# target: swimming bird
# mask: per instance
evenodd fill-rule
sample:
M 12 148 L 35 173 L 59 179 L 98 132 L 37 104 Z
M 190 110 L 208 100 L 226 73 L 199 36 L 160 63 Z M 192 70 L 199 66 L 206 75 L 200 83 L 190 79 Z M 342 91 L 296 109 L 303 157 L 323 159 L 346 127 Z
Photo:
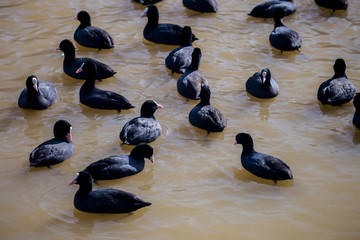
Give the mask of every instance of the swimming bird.
M 181 46 L 171 51 L 166 58 L 165 61 L 166 66 L 173 72 L 180 73 L 184 73 L 185 70 L 190 66 L 192 57 L 192 53 L 194 49 L 191 39 L 192 39 L 192 31 L 190 26 L 185 26 L 182 31 L 181 38 Z
M 125 124 L 122 129 L 119 136 L 121 140 L 124 144 L 135 145 L 142 143 L 149 143 L 155 140 L 160 136 L 161 132 L 161 126 L 157 120 L 155 119 L 154 114 L 157 109 L 161 109 L 164 107 L 158 104 L 152 100 L 147 100 L 142 104 L 140 117 L 136 117 Z
M 288 165 L 280 159 L 273 156 L 261 153 L 255 151 L 252 137 L 246 133 L 240 133 L 236 135 L 236 139 L 233 144 L 234 146 L 237 144 L 242 144 L 243 148 L 241 156 L 241 162 L 244 168 L 255 175 L 262 178 L 273 180 L 276 184 L 277 180 L 282 180 L 293 179 L 292 171 Z
M 80 89 L 80 102 L 87 106 L 92 108 L 112 110 L 116 110 L 120 113 L 122 109 L 136 108 L 129 102 L 130 101 L 123 96 L 111 91 L 107 91 L 99 89 L 100 88 L 95 87 L 95 83 L 97 71 L 96 65 L 92 61 L 87 61 L 80 66 L 76 73 L 85 72 L 87 77 L 85 82 Z
M 135 2 L 140 3 L 143 5 L 146 5 L 153 4 L 163 1 L 161 0 L 134 0 Z
M 118 189 L 106 188 L 95 190 L 92 189 L 92 178 L 90 174 L 84 171 L 82 171 L 77 173 L 73 179 L 69 183 L 69 185 L 78 184 L 79 188 L 74 197 L 73 201 L 75 208 L 81 211 L 92 213 L 127 213 L 132 212 L 144 207 L 151 205 L 151 203 L 144 201 L 135 195 L 131 193 L 123 191 Z
M 75 41 L 79 43 L 80 45 L 91 48 L 98 48 L 99 50 L 104 49 L 109 49 L 114 47 L 114 45 L 112 37 L 103 29 L 98 27 L 92 26 L 91 25 L 91 19 L 89 13 L 85 11 L 80 11 L 74 19 L 80 21 L 80 24 L 74 33 L 74 37 Z
M 108 78 L 112 76 L 117 73 L 112 69 L 112 68 L 105 64 L 96 60 L 89 58 L 76 58 L 75 52 L 75 48 L 71 41 L 70 41 L 66 39 L 62 41 L 61 42 L 59 46 L 56 50 L 60 50 L 64 52 L 63 71 L 68 75 L 71 77 L 78 79 L 86 79 L 86 74 L 84 73 L 77 74 L 75 73 L 76 71 L 84 62 L 89 61 L 93 62 L 96 65 L 97 69 L 97 74 L 96 79 L 102 80 L 103 79 Z
M 200 93 L 203 85 L 208 85 L 208 84 L 207 80 L 198 72 L 198 67 L 199 67 L 202 54 L 200 49 L 199 48 L 195 48 L 192 54 L 192 61 L 190 66 L 189 67 L 182 76 L 178 79 L 177 84 L 177 89 L 180 95 L 189 99 L 191 99 L 196 100 L 200 98 Z
M 68 121 L 64 120 L 60 120 L 55 123 L 53 130 L 54 135 L 53 139 L 46 141 L 35 148 L 31 153 L 29 157 L 30 166 L 39 167 L 48 166 L 60 163 L 64 161 L 72 156 L 74 152 L 74 146 L 72 142 L 72 137 L 71 133 L 72 127 Z
M 130 154 L 131 155 L 116 155 L 105 158 L 92 163 L 83 170 L 87 172 L 91 175 L 93 179 L 98 180 L 106 180 L 122 178 L 136 174 L 140 172 L 144 169 L 145 165 L 144 158 L 148 158 L 153 164 L 154 160 L 154 151 L 152 147 L 145 143 L 140 143 L 134 147 Z
M 207 130 L 208 133 L 213 132 L 219 132 L 223 131 L 226 126 L 226 120 L 223 114 L 216 108 L 210 105 L 210 97 L 211 93 L 209 85 L 204 85 L 201 89 L 200 95 L 201 101 L 190 111 L 189 116 L 189 120 L 191 124 L 201 129 Z
M 246 82 L 246 89 L 248 93 L 256 97 L 261 98 L 271 98 L 276 97 L 279 93 L 279 87 L 276 80 L 272 78 L 270 70 L 267 68 L 263 69 L 262 69 L 261 73 L 259 72 L 254 73 Z
M 354 96 L 353 103 L 355 108 L 355 112 L 353 118 L 353 123 L 357 129 L 358 128 L 360 131 L 360 93 L 356 93 L 355 98 Z
M 202 13 L 206 12 L 215 13 L 218 9 L 218 4 L 216 0 L 183 0 L 183 5 L 188 8 L 194 11 L 202 12 Z
M 159 15 L 158 8 L 154 5 L 148 5 L 145 10 L 141 17 L 148 16 L 148 21 L 143 31 L 144 38 L 149 41 L 162 44 L 175 45 L 181 45 L 181 36 L 183 27 L 175 24 L 167 23 L 159 23 Z M 191 42 L 198 40 L 193 33 Z
M 345 73 L 346 67 L 345 61 L 342 59 L 336 59 L 335 64 L 334 62 L 333 68 L 335 73 L 332 78 L 322 83 L 319 87 L 317 95 L 318 100 L 323 104 L 327 104 L 335 106 L 343 104 L 348 102 L 352 100 L 355 96 L 356 90 L 352 83 L 348 79 Z
M 266 18 L 273 18 L 277 9 L 281 9 L 284 13 L 284 16 L 288 16 L 296 11 L 296 4 L 295 0 L 270 0 L 259 4 L 255 6 L 252 10 L 248 15 L 255 17 Z
M 282 51 L 288 51 L 299 50 L 302 44 L 302 39 L 300 35 L 295 31 L 289 28 L 283 24 L 281 19 L 284 17 L 284 12 L 280 9 L 275 11 L 274 18 L 274 28 L 269 37 L 269 40 L 272 46 Z
M 331 9 L 332 9 L 334 13 L 337 10 L 346 10 L 348 6 L 348 0 L 315 0 L 316 4 L 318 4 L 320 6 Z
M 39 81 L 35 75 L 29 75 L 26 81 L 26 88 L 23 89 L 18 99 L 18 103 L 19 107 L 24 108 L 39 110 L 45 109 L 49 107 L 55 103 L 57 98 L 57 92 L 52 82 L 46 81 Z

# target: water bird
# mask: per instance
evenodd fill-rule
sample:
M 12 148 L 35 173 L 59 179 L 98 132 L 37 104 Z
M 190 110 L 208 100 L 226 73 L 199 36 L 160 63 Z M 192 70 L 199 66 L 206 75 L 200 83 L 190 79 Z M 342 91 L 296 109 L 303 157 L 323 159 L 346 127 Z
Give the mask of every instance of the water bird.
M 348 79 L 345 73 L 346 67 L 345 61 L 342 59 L 336 59 L 333 68 L 335 73 L 333 77 L 322 83 L 319 87 L 317 94 L 318 99 L 322 104 L 326 104 L 334 106 L 338 106 L 342 104 L 346 103 L 352 100 L 355 96 L 356 90 L 352 83 Z
M 200 93 L 203 85 L 208 85 L 207 81 L 198 71 L 202 54 L 200 49 L 199 48 L 195 48 L 192 54 L 192 60 L 191 64 L 185 72 L 178 80 L 177 83 L 177 89 L 180 95 L 189 99 L 191 99 L 196 100 L 200 98 Z
M 302 39 L 300 35 L 295 31 L 289 28 L 282 23 L 282 19 L 284 16 L 284 14 L 282 10 L 278 10 L 275 12 L 274 19 L 274 28 L 269 37 L 269 40 L 272 46 L 282 51 L 291 51 L 296 50 L 300 51 L 300 48 L 302 44 Z
M 210 88 L 207 84 L 201 87 L 200 98 L 200 102 L 190 111 L 189 116 L 189 120 L 192 125 L 201 129 L 208 131 L 208 133 L 213 132 L 221 132 L 225 129 L 227 121 L 222 113 L 216 108 L 210 105 L 210 97 L 211 93 Z
M 186 69 L 190 66 L 192 57 L 192 53 L 194 49 L 192 45 L 192 31 L 190 26 L 185 26 L 182 31 L 181 38 L 181 46 L 171 51 L 166 58 L 165 61 L 166 66 L 172 71 L 172 73 L 176 72 L 177 73 L 184 73 Z
M 242 144 L 243 150 L 241 156 L 241 161 L 242 165 L 246 170 L 259 177 L 272 180 L 276 183 L 278 180 L 282 180 L 293 179 L 292 171 L 288 165 L 280 159 L 273 156 L 261 153 L 255 151 L 252 137 L 246 133 L 240 133 L 236 135 L 236 139 L 233 144 L 234 146 L 237 144 Z
M 125 97 L 112 91 L 108 91 L 102 90 L 96 87 L 95 86 L 97 71 L 96 65 L 92 61 L 87 61 L 80 66 L 76 73 L 85 72 L 87 77 L 85 82 L 80 89 L 80 102 L 87 106 L 92 108 L 112 110 L 117 110 L 119 113 L 123 109 L 135 108 Z
M 86 212 L 93 213 L 127 213 L 132 212 L 144 207 L 151 205 L 152 204 L 141 199 L 135 195 L 131 193 L 117 189 L 108 188 L 104 188 L 96 190 L 92 190 L 92 178 L 90 174 L 84 171 L 82 171 L 77 173 L 73 179 L 69 183 L 69 185 L 75 184 L 79 184 L 79 189 L 75 194 L 73 202 L 76 209 Z
M 57 91 L 52 82 L 46 81 L 39 81 L 35 75 L 31 75 L 27 77 L 26 84 L 26 88 L 23 89 L 18 99 L 18 107 L 39 110 L 45 109 L 49 107 L 55 103 L 57 99 Z
M 123 127 L 121 131 L 119 136 L 121 140 L 124 144 L 135 145 L 142 143 L 149 143 L 154 141 L 160 136 L 161 132 L 161 126 L 159 122 L 155 119 L 154 114 L 157 109 L 161 109 L 164 107 L 152 100 L 146 100 L 142 105 L 140 112 L 141 112 L 140 117 L 137 117 L 127 122 Z
M 183 27 L 175 24 L 167 23 L 159 23 L 159 15 L 158 8 L 154 5 L 148 5 L 145 10 L 141 17 L 148 16 L 148 21 L 143 31 L 144 38 L 152 42 L 161 44 L 176 45 L 181 45 L 181 36 Z M 192 42 L 197 40 L 196 36 L 192 33 Z
M 74 19 L 80 21 L 80 24 L 74 33 L 74 38 L 77 43 L 83 46 L 91 48 L 106 49 L 114 48 L 114 45 L 113 40 L 109 33 L 104 30 L 104 29 L 97 27 L 91 25 L 91 18 L 88 12 L 84 11 L 80 11 Z
M 154 164 L 154 151 L 152 147 L 145 143 L 140 143 L 134 147 L 130 154 L 131 155 L 118 155 L 110 156 L 92 163 L 83 170 L 87 172 L 91 175 L 94 180 L 104 180 L 117 179 L 133 175 L 138 173 L 142 171 L 145 166 L 145 162 L 144 158 L 149 159 Z
M 218 9 L 218 4 L 216 0 L 184 0 L 182 1 L 184 6 L 194 11 L 197 11 L 202 13 L 207 12 L 212 13 L 216 13 Z
M 347 10 L 348 4 L 348 0 L 315 0 L 316 4 L 322 7 L 332 9 L 334 13 L 337 10 Z
M 75 48 L 73 44 L 70 40 L 66 39 L 61 41 L 60 45 L 56 49 L 56 50 L 60 50 L 64 53 L 63 70 L 67 75 L 76 79 L 86 79 L 86 74 L 84 73 L 76 74 L 76 71 L 84 62 L 89 61 L 93 62 L 96 65 L 97 69 L 97 74 L 96 79 L 102 80 L 103 79 L 111 77 L 116 73 L 112 68 L 105 64 L 101 62 L 94 59 L 88 58 L 76 58 L 75 52 Z
M 71 133 L 72 127 L 68 121 L 64 120 L 58 120 L 54 125 L 53 130 L 54 138 L 44 142 L 35 148 L 30 154 L 29 158 L 30 166 L 39 167 L 54 165 L 62 162 L 69 158 L 73 155 L 74 151 L 74 146 L 72 142 L 72 137 Z
M 279 93 L 279 87 L 277 81 L 273 78 L 272 78 L 270 70 L 268 68 L 264 68 L 261 72 L 257 72 L 252 75 L 246 82 L 246 88 L 247 92 L 255 97 L 262 98 L 271 98 L 276 97 Z
M 353 122 L 354 126 L 360 130 L 360 93 L 356 93 L 356 94 L 353 100 L 353 104 L 355 108 L 355 111 L 352 122 Z
M 296 1 L 294 0 L 270 0 L 259 4 L 254 7 L 248 15 L 255 17 L 266 18 L 274 18 L 275 12 L 280 8 L 283 12 L 285 17 L 291 14 L 293 14 L 296 10 Z

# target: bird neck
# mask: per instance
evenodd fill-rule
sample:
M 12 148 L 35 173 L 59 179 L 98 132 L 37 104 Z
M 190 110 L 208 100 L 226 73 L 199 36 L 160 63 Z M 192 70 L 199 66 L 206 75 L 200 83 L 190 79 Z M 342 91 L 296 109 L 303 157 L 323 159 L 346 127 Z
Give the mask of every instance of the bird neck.
M 64 51 L 64 61 L 73 61 L 75 58 L 76 57 L 75 52 L 75 48 L 72 46 L 70 47 Z
M 87 194 L 86 195 L 92 192 L 92 183 L 90 178 L 90 181 L 89 181 L 85 183 L 81 183 L 78 191 L 79 192 L 83 194 Z
M 282 19 L 278 17 L 274 18 L 274 29 L 281 26 L 286 26 L 282 23 Z
M 248 142 L 242 144 L 243 146 L 242 156 L 243 155 L 247 155 L 252 153 L 255 152 L 253 142 L 252 140 Z
M 335 78 L 339 78 L 343 77 L 347 78 L 345 71 L 339 71 L 341 72 L 338 71 L 336 72 L 335 73 L 333 77 L 333 80 Z
M 150 13 L 152 14 L 148 16 L 148 20 L 147 27 L 153 28 L 157 26 L 159 22 L 159 13 L 157 12 L 153 12 L 155 13 Z

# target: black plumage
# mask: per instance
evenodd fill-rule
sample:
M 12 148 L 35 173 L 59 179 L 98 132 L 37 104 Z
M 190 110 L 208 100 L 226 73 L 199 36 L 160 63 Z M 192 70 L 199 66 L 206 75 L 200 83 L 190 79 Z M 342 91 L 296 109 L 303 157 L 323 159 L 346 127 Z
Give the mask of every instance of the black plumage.
M 111 77 L 116 73 L 112 68 L 105 64 L 96 60 L 89 58 L 76 58 L 74 45 L 68 40 L 66 39 L 62 41 L 57 49 L 58 50 L 64 51 L 63 71 L 68 75 L 71 77 L 78 79 L 86 79 L 86 74 L 84 73 L 76 74 L 76 71 L 84 62 L 89 61 L 93 62 L 95 64 L 97 68 L 97 72 L 96 79 L 100 79 L 99 80 Z
M 181 36 L 183 27 L 175 24 L 167 23 L 159 23 L 159 15 L 158 8 L 154 5 L 148 5 L 142 15 L 142 17 L 148 16 L 148 21 L 143 31 L 144 38 L 152 42 L 161 44 L 176 45 L 181 45 Z M 198 39 L 192 34 L 192 42 Z
M 284 16 L 288 16 L 296 11 L 296 4 L 295 0 L 270 0 L 259 4 L 255 6 L 252 10 L 248 15 L 255 17 L 266 18 L 272 18 L 275 16 L 275 12 L 279 9 L 283 10 Z
M 141 112 L 140 117 L 136 117 L 125 124 L 122 129 L 119 136 L 123 143 L 131 145 L 136 145 L 140 143 L 149 143 L 154 141 L 160 136 L 161 132 L 161 126 L 157 120 L 155 119 L 154 114 L 157 109 L 161 109 L 164 107 L 158 104 L 152 100 L 146 100 L 143 104 L 141 108 Z
M 106 188 L 96 190 L 92 191 L 92 178 L 90 174 L 84 171 L 83 171 L 76 174 L 73 180 L 69 181 L 69 185 L 78 184 L 79 188 L 75 195 L 73 200 L 75 208 L 81 211 L 93 213 L 127 213 L 132 212 L 144 207 L 151 205 L 151 203 L 144 201 L 135 195 L 131 193 L 123 191 L 118 189 Z
M 39 81 L 35 75 L 32 75 L 27 78 L 26 82 L 26 86 L 21 93 L 18 99 L 18 103 L 19 107 L 24 108 L 39 110 L 45 109 L 49 107 L 55 103 L 57 99 L 57 92 L 52 82 L 46 81 Z
M 218 4 L 216 0 L 184 0 L 182 1 L 184 6 L 194 11 L 203 12 L 201 13 L 207 12 L 212 13 L 216 13 L 218 9 Z
M 109 49 L 114 47 L 114 45 L 112 37 L 103 29 L 98 27 L 92 26 L 91 25 L 91 18 L 88 12 L 84 11 L 80 11 L 75 18 L 76 19 L 80 21 L 80 24 L 74 33 L 74 37 L 75 41 L 79 43 L 80 45 L 91 48 L 105 49 Z
M 326 81 L 322 83 L 319 87 L 317 95 L 318 100 L 323 104 L 327 104 L 335 106 L 343 104 L 348 102 L 352 100 L 355 96 L 356 90 L 352 83 L 348 79 L 345 73 L 346 67 L 345 61 L 342 59 L 337 59 L 334 64 L 333 67 L 335 73 L 333 77 Z
M 71 130 L 72 128 L 70 124 L 65 120 L 60 120 L 55 123 L 54 128 L 53 127 L 54 138 L 43 143 L 36 147 L 31 153 L 29 157 L 30 166 L 39 167 L 48 166 L 60 163 L 64 161 L 72 156 L 74 152 L 74 146 L 72 142 Z
M 80 102 L 87 106 L 92 108 L 112 110 L 116 110 L 119 112 L 123 109 L 129 109 L 135 107 L 126 98 L 121 95 L 111 91 L 107 91 L 99 89 L 100 88 L 95 87 L 95 83 L 97 72 L 96 66 L 92 61 L 87 61 L 80 66 L 76 73 L 85 72 L 87 77 L 85 82 L 80 89 Z
M 216 108 L 210 105 L 210 97 L 211 93 L 209 85 L 204 85 L 201 89 L 200 97 L 201 101 L 190 111 L 189 116 L 189 120 L 191 124 L 201 129 L 207 130 L 209 132 L 220 132 L 224 130 L 226 126 L 226 120 L 223 114 Z
M 272 78 L 270 70 L 267 68 L 261 70 L 261 72 L 257 72 L 252 75 L 246 82 L 246 89 L 248 93 L 256 97 L 261 98 L 271 98 L 276 97 L 279 93 L 279 87 L 276 80 Z
M 234 145 L 238 144 L 242 144 L 243 150 L 241 156 L 241 162 L 244 168 L 255 175 L 262 178 L 267 179 L 273 180 L 275 182 L 278 180 L 282 180 L 293 179 L 292 171 L 288 165 L 280 159 L 273 156 L 261 153 L 255 151 L 253 141 L 250 135 L 246 133 L 240 133 L 236 135 L 236 139 L 233 144 Z
M 148 158 L 153 164 L 154 160 L 154 151 L 152 147 L 145 143 L 141 143 L 135 146 L 129 155 L 116 155 L 105 158 L 92 163 L 83 170 L 90 173 L 93 179 L 98 180 L 106 180 L 122 178 L 136 174 L 142 171 L 145 166 L 145 162 L 144 158 Z

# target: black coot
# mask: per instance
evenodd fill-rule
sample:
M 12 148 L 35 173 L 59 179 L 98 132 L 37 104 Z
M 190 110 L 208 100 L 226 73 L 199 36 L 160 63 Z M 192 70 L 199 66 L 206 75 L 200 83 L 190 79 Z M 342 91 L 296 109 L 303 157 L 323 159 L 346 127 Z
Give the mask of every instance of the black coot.
M 181 45 L 181 36 L 183 27 L 175 24 L 163 23 L 159 24 L 159 13 L 157 7 L 154 5 L 149 5 L 145 10 L 141 17 L 148 16 L 148 21 L 143 31 L 144 38 L 152 42 L 163 44 L 174 45 Z M 192 35 L 192 42 L 197 39 L 193 33 Z
M 200 64 L 201 56 L 202 56 L 201 51 L 199 48 L 195 48 L 192 54 L 192 63 L 182 76 L 178 79 L 177 84 L 177 89 L 180 95 L 181 95 L 189 99 L 191 99 L 196 100 L 200 98 L 200 94 L 202 86 L 207 85 L 208 85 L 208 83 L 206 79 L 202 77 L 200 73 L 198 72 L 198 68 Z
M 316 4 L 318 4 L 320 6 L 331 9 L 332 9 L 334 13 L 337 10 L 346 10 L 348 6 L 348 0 L 315 0 Z
M 134 2 L 141 3 L 142 5 L 146 5 L 153 4 L 163 1 L 161 0 L 134 0 Z
M 186 69 L 190 66 L 192 57 L 192 53 L 194 49 L 192 45 L 192 31 L 190 26 L 185 26 L 182 31 L 181 38 L 181 46 L 171 51 L 166 58 L 165 61 L 166 66 L 173 72 L 180 73 L 184 73 Z
M 255 17 L 266 18 L 273 18 L 275 13 L 278 10 L 276 9 L 280 9 L 284 12 L 284 16 L 288 16 L 296 11 L 296 4 L 295 0 L 270 0 L 256 5 L 248 15 Z
M 57 96 L 57 92 L 52 82 L 46 81 L 39 81 L 35 75 L 32 75 L 27 78 L 26 82 L 26 86 L 21 93 L 18 99 L 18 103 L 19 107 L 24 108 L 39 110 L 45 109 L 49 107 L 56 102 Z
M 145 143 L 140 143 L 139 145 L 135 146 L 129 155 L 116 155 L 105 158 L 92 163 L 87 167 L 83 170 L 91 174 L 92 178 L 96 180 L 106 180 L 122 178 L 136 174 L 142 171 L 145 166 L 145 162 L 144 158 L 148 158 L 153 164 L 154 160 L 154 156 L 153 158 L 154 151 L 152 147 Z
M 246 81 L 246 89 L 248 93 L 256 97 L 261 98 L 271 98 L 276 97 L 279 93 L 279 87 L 276 80 L 272 78 L 271 73 L 269 69 L 265 68 L 261 72 L 257 72 Z
M 29 157 L 30 166 L 39 167 L 48 166 L 60 163 L 64 161 L 72 156 L 74 152 L 74 146 L 72 142 L 71 130 L 72 128 L 70 124 L 65 120 L 60 120 L 55 123 L 53 130 L 54 138 L 43 143 L 36 147 L 31 153 Z
M 188 8 L 194 11 L 202 12 L 202 13 L 206 12 L 215 13 L 218 9 L 218 4 L 216 0 L 183 0 L 183 5 Z
M 92 26 L 91 25 L 91 19 L 89 13 L 85 11 L 80 11 L 74 19 L 80 20 L 80 24 L 74 33 L 74 37 L 75 41 L 79 43 L 80 45 L 91 48 L 105 49 L 109 49 L 114 47 L 113 39 L 112 38 L 105 30 L 98 27 Z
M 274 19 L 274 28 L 269 37 L 269 40 L 272 46 L 282 51 L 288 51 L 299 50 L 302 44 L 302 39 L 299 34 L 295 31 L 287 27 L 282 23 L 282 19 L 284 16 L 284 14 L 282 10 L 278 10 L 275 12 Z
M 158 104 L 152 100 L 148 100 L 143 103 L 141 108 L 141 112 L 140 117 L 135 118 L 126 123 L 123 127 L 120 133 L 119 137 L 123 143 L 131 145 L 136 145 L 140 143 L 149 143 L 157 139 L 160 135 L 162 130 L 159 122 L 155 119 L 154 114 L 157 109 L 161 109 L 164 107 Z
M 111 91 L 106 91 L 95 87 L 96 75 L 97 71 L 96 66 L 93 62 L 87 61 L 80 66 L 76 73 L 85 72 L 87 77 L 85 82 L 80 89 L 80 102 L 87 106 L 92 108 L 112 110 L 116 110 L 119 112 L 123 109 L 129 109 L 135 107 L 123 96 Z
M 233 144 L 234 146 L 237 144 L 242 144 L 243 150 L 241 156 L 241 162 L 244 168 L 255 175 L 262 178 L 267 179 L 273 180 L 275 182 L 278 180 L 282 180 L 293 179 L 293 175 L 289 166 L 281 160 L 273 156 L 268 155 L 263 153 L 256 152 L 254 149 L 253 141 L 250 135 L 246 133 L 240 133 L 236 135 L 236 139 Z
M 353 123 L 357 129 L 358 128 L 360 131 L 360 93 L 356 93 L 355 98 L 354 96 L 353 103 L 355 108 L 355 112 L 353 118 Z
M 335 106 L 343 104 L 348 102 L 352 100 L 355 96 L 356 90 L 352 83 L 348 79 L 345 73 L 346 67 L 345 61 L 342 59 L 337 59 L 334 64 L 333 68 L 335 72 L 334 76 L 330 79 L 322 83 L 319 87 L 317 95 L 318 100 L 323 104 L 327 104 Z
M 103 79 L 108 78 L 117 73 L 111 68 L 107 65 L 103 63 L 93 59 L 89 58 L 76 58 L 74 45 L 68 40 L 66 39 L 62 41 L 57 49 L 58 50 L 64 51 L 63 71 L 68 75 L 74 78 L 79 79 L 86 79 L 86 74 L 84 73 L 76 74 L 76 71 L 84 62 L 89 61 L 93 62 L 96 65 L 97 69 L 97 74 L 96 79 Z
M 206 85 L 202 87 L 200 95 L 201 101 L 190 111 L 189 116 L 189 120 L 191 124 L 197 127 L 208 131 L 209 132 L 219 132 L 223 131 L 226 126 L 226 120 L 223 114 L 219 110 L 214 107 L 210 105 L 210 97 L 211 93 L 209 85 Z
M 75 175 L 74 179 L 69 182 L 69 185 L 76 184 L 80 184 L 79 188 L 74 197 L 74 204 L 75 208 L 81 211 L 93 213 L 128 213 L 147 206 L 152 204 L 144 201 L 135 195 L 131 193 L 116 189 L 106 188 L 96 190 L 92 191 L 92 178 L 90 174 L 84 171 L 81 171 Z

